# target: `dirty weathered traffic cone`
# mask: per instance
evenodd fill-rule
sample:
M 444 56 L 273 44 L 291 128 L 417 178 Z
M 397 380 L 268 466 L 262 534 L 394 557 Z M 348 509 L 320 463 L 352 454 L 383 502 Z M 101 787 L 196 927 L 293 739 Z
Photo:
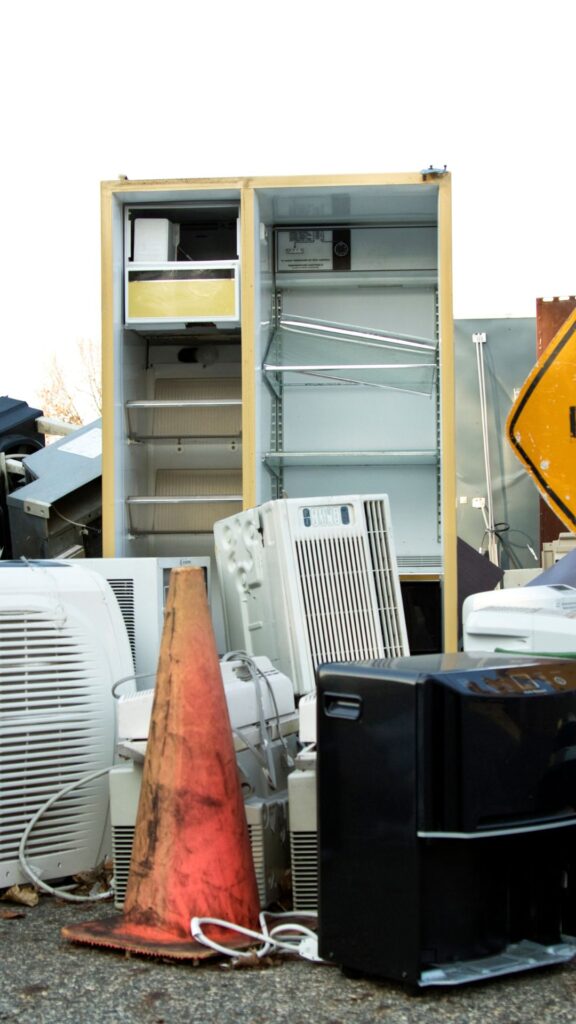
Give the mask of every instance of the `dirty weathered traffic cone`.
M 69 940 L 141 953 L 196 960 L 214 954 L 191 938 L 190 923 L 192 917 L 216 917 L 252 929 L 258 926 L 259 900 L 228 711 L 206 596 L 202 569 L 183 568 L 172 571 L 166 612 L 124 911 L 114 918 L 66 926 L 61 934 Z M 224 945 L 240 946 L 238 934 L 209 927 L 206 933 Z

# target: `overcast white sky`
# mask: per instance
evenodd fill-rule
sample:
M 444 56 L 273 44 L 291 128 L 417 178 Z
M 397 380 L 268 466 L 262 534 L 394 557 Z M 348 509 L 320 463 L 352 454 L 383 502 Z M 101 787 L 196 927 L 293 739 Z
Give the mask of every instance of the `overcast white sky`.
M 57 0 L 9 6 L 4 15 L 0 79 L 3 99 L 1 180 L 4 199 L 1 224 L 2 354 L 0 393 L 35 403 L 52 352 L 71 362 L 79 339 L 100 337 L 100 255 L 99 182 L 125 173 L 131 178 L 416 171 L 430 164 L 447 165 L 453 176 L 454 317 L 534 316 L 536 297 L 576 294 L 575 227 L 574 40 L 576 36 L 576 5 L 568 0 L 484 2 L 478 5 L 438 2 L 336 4 L 331 0 L 213 2 L 122 0 L 81 3 Z

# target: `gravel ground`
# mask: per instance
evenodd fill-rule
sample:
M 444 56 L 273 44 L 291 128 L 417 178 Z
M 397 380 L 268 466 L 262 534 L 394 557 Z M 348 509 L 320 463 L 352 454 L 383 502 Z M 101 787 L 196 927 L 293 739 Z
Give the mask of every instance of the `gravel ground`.
M 449 990 L 428 990 L 416 995 L 395 984 L 348 979 L 335 967 L 276 957 L 269 967 L 234 969 L 214 962 L 197 966 L 147 959 L 70 944 L 59 937 L 62 925 L 114 914 L 112 904 L 72 905 L 44 896 L 36 908 L 23 910 L 25 917 L 0 920 L 0 947 L 3 955 L 0 976 L 0 1021 L 27 1024 L 207 1024 L 303 1024 L 312 1020 L 316 1024 L 433 1024 L 437 1021 L 452 1024 L 576 1024 L 576 963 Z

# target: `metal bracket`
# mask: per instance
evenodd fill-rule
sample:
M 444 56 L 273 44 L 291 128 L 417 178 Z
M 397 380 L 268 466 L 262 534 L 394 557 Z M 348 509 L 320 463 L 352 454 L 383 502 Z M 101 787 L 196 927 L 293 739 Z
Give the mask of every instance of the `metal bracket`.
M 439 168 L 435 167 L 431 164 L 428 168 L 424 169 L 420 172 L 425 180 L 429 178 L 439 178 L 444 176 L 448 173 L 447 169 L 447 165 L 444 165 L 443 168 Z
M 30 515 L 45 519 L 50 519 L 51 504 L 46 502 L 36 500 L 34 501 L 26 501 L 24 504 L 24 511 Z

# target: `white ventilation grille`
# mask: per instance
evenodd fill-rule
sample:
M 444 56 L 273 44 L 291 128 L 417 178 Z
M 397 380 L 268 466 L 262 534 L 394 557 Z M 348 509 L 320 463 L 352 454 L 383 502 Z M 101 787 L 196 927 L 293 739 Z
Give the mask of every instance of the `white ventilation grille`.
M 397 578 L 396 569 L 386 518 L 384 502 L 377 500 L 367 500 L 364 505 L 373 576 L 377 597 L 377 606 L 386 657 L 400 656 L 404 653 L 402 630 L 403 613 L 398 606 L 400 595 L 396 582 Z
M 403 654 L 405 650 L 402 640 L 402 614 L 398 606 L 399 595 L 394 561 L 389 540 L 384 503 L 378 500 L 364 502 L 368 542 L 357 532 L 342 536 L 318 535 L 295 542 L 297 561 L 313 668 L 325 662 L 338 661 L 359 661 Z
M 316 831 L 290 831 L 290 846 L 292 875 L 293 907 L 294 911 L 316 911 L 318 906 L 318 843 Z
M 112 845 L 113 849 L 115 905 L 117 909 L 123 909 L 126 895 L 135 830 L 134 826 L 113 825 L 112 832 Z
M 262 822 L 255 824 L 248 824 L 248 831 L 253 861 L 259 896 L 260 906 L 265 907 L 267 903 L 267 895 L 266 872 L 265 854 L 264 831 Z
M 443 567 L 442 558 L 438 555 L 415 554 L 413 555 L 397 556 L 397 561 L 398 567 L 406 571 L 410 571 L 414 572 L 423 571 L 438 573 L 443 572 Z
M 26 825 L 49 797 L 80 777 L 109 764 L 112 740 L 105 727 L 105 702 L 111 703 L 111 696 L 103 690 L 101 662 L 97 650 L 87 640 L 81 629 L 68 620 L 61 605 L 56 604 L 54 612 L 0 610 L 0 887 L 18 880 L 18 845 Z M 98 827 L 100 843 L 106 795 L 106 779 L 100 779 L 63 797 L 41 818 L 30 836 L 26 852 L 33 866 L 40 857 L 43 878 L 57 878 L 79 869 L 78 851 L 87 850 L 88 866 L 93 865 L 92 854 L 94 831 Z
M 134 580 L 130 578 L 108 578 L 108 582 L 117 599 L 127 632 L 131 650 L 133 663 L 136 664 L 136 636 L 135 609 Z

